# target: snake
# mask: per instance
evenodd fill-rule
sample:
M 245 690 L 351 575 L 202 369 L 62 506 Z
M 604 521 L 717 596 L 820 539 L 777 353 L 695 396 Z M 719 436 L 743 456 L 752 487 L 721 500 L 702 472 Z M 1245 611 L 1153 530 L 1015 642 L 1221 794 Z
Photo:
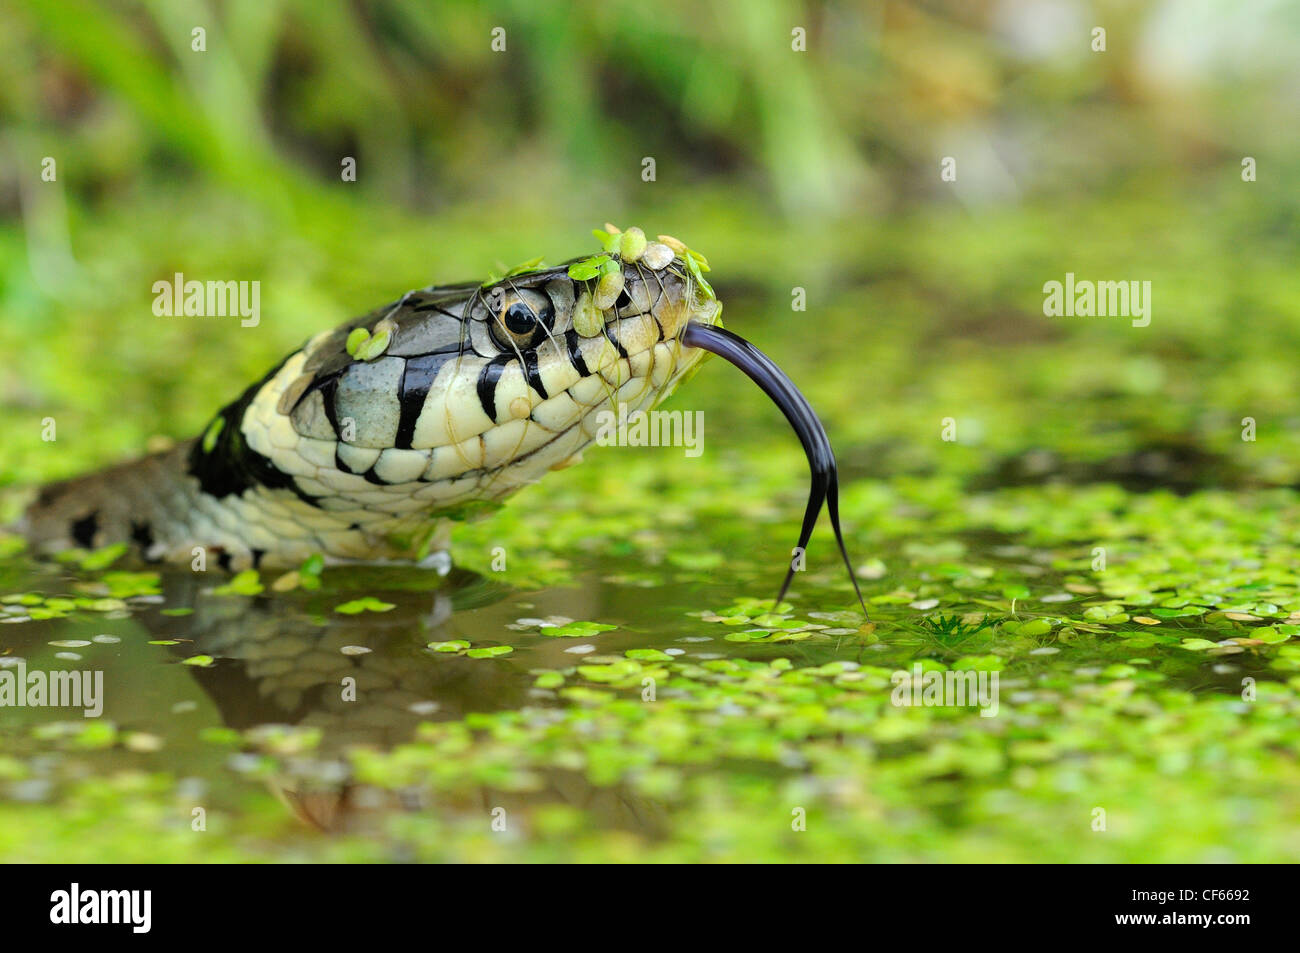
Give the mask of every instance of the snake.
M 705 275 L 707 259 L 675 238 L 607 225 L 595 231 L 603 251 L 549 267 L 538 259 L 482 281 L 424 287 L 310 339 L 215 414 L 201 434 L 141 459 L 42 487 L 16 527 L 39 555 L 124 544 L 145 562 L 215 562 L 227 571 L 298 565 L 318 554 L 330 563 L 404 561 L 449 565 L 450 530 L 455 521 L 485 515 L 548 472 L 577 463 L 600 429 L 600 411 L 625 404 L 628 414 L 657 407 L 711 353 L 738 367 L 776 403 L 802 443 L 812 479 L 798 543 L 777 599 L 784 599 L 824 506 L 859 602 L 866 611 L 840 527 L 836 460 L 824 427 L 804 395 L 769 357 L 721 323 L 722 304 Z

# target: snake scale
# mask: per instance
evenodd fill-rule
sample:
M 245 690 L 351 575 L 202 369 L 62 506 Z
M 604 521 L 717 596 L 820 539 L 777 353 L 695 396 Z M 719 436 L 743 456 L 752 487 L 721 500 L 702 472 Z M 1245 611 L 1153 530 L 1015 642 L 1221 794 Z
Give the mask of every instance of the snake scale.
M 836 463 L 822 424 L 793 383 L 759 350 L 720 326 L 721 305 L 704 275 L 707 260 L 668 235 L 649 242 L 639 228 L 598 230 L 605 252 L 550 267 L 533 262 L 485 282 L 425 287 L 308 341 L 217 414 L 201 435 L 153 456 L 43 488 L 18 527 L 40 554 L 128 542 L 145 561 L 191 562 L 200 551 L 226 569 L 298 564 L 317 552 L 330 561 L 419 560 L 447 550 L 450 516 L 490 508 L 548 472 L 574 463 L 596 436 L 600 410 L 625 403 L 629 413 L 652 407 L 668 396 L 708 350 L 739 366 L 781 407 L 807 452 L 813 480 L 798 545 L 801 554 L 825 503 L 844 559 L 853 575 L 838 523 Z M 781 595 L 796 571 L 792 560 Z

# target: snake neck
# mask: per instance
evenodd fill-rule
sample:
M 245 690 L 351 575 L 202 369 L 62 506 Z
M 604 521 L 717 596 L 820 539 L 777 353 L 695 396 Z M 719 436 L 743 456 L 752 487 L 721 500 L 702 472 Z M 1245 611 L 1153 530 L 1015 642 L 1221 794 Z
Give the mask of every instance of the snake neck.
M 291 357 L 219 412 L 201 437 L 181 442 L 171 449 L 90 475 L 44 486 L 17 526 L 39 554 L 48 555 L 74 548 L 95 549 L 124 542 L 145 562 L 189 563 L 195 569 L 213 567 L 236 571 L 263 566 L 294 566 L 318 552 L 332 562 L 422 559 L 447 549 L 450 522 L 409 508 L 404 512 L 362 510 L 310 495 L 264 451 L 270 440 L 268 418 L 279 398 L 278 375 Z

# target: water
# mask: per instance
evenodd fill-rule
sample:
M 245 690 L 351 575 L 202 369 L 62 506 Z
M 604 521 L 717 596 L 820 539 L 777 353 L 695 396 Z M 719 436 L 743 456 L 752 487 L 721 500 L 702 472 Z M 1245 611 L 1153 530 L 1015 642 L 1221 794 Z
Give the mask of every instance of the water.
M 331 838 L 349 835 L 384 845 L 391 860 L 410 849 L 391 833 L 393 817 L 470 818 L 521 818 L 557 804 L 582 813 L 584 828 L 610 838 L 621 831 L 647 843 L 671 843 L 693 811 L 683 810 L 676 780 L 665 797 L 628 782 L 627 771 L 603 777 L 595 760 L 639 750 L 635 721 L 608 704 L 591 704 L 593 718 L 623 718 L 617 749 L 605 746 L 600 731 L 562 714 L 585 702 L 564 696 L 538 673 L 565 673 L 564 686 L 594 684 L 574 675 L 579 666 L 620 664 L 629 651 L 658 649 L 674 670 L 653 676 L 658 694 L 648 705 L 682 703 L 695 719 L 734 735 L 697 759 L 656 749 L 648 758 L 650 771 L 672 764 L 689 784 L 704 780 L 744 787 L 762 779 L 776 791 L 783 782 L 813 784 L 808 796 L 841 798 L 844 783 L 859 796 L 866 776 L 855 778 L 837 760 L 868 749 L 901 768 L 922 753 L 976 737 L 958 730 L 962 717 L 984 740 L 1008 733 L 1033 738 L 1046 720 L 1094 704 L 1118 683 L 1152 674 L 1161 692 L 1175 688 L 1211 698 L 1234 694 L 1243 676 L 1276 679 L 1258 653 L 1236 650 L 1210 666 L 1190 652 L 1164 653 L 1144 670 L 1128 664 L 1143 649 L 1085 632 L 1015 640 L 990 628 L 946 636 L 924 620 L 979 612 L 978 599 L 936 607 L 923 598 L 874 605 L 875 630 L 847 611 L 800 613 L 803 623 L 821 626 L 788 643 L 730 641 L 755 626 L 703 620 L 735 598 L 734 584 L 660 566 L 654 586 L 642 561 L 626 557 L 584 565 L 571 585 L 523 592 L 487 576 L 456 568 L 450 575 L 393 567 L 330 568 L 319 590 L 236 595 L 215 593 L 225 575 L 165 571 L 158 594 L 129 596 L 124 611 L 12 623 L 1 628 L 9 664 L 22 657 L 29 670 L 80 669 L 104 672 L 103 721 L 116 727 L 112 741 L 79 738 L 78 712 L 50 708 L 5 710 L 6 750 L 33 768 L 4 790 L 13 802 L 57 803 L 75 780 L 127 771 L 168 771 L 176 826 L 197 806 L 254 829 L 275 809 L 300 830 Z M 872 720 L 926 718 L 895 738 L 811 729 L 774 753 L 763 749 L 770 720 L 828 717 L 863 704 L 864 696 L 827 692 L 773 696 L 718 689 L 689 668 L 731 659 L 789 659 L 794 672 L 845 662 L 842 677 L 910 668 L 918 659 L 952 664 L 993 651 L 1006 655 L 997 730 L 986 732 L 974 710 L 889 710 L 885 684 L 866 695 Z M 429 768 L 427 724 L 462 725 L 494 712 L 519 714 L 516 726 L 478 721 L 480 732 L 520 732 L 518 757 L 485 765 L 444 763 L 454 782 L 428 776 L 367 783 L 355 752 L 418 752 L 423 771 Z M 97 588 L 82 572 L 13 564 L 28 589 L 62 593 Z M 950 778 L 920 789 L 933 820 L 959 826 L 967 789 Z M 1035 552 L 983 536 L 961 555 L 967 563 L 1021 568 Z M 1021 618 L 1076 611 L 1088 597 L 1063 591 L 1059 572 L 1037 579 L 1047 597 Z M 571 638 L 546 635 L 573 620 L 597 620 L 617 628 Z M 510 654 L 481 658 L 430 648 L 457 640 L 478 649 L 509 645 Z M 393 608 L 348 615 L 335 610 L 362 593 Z M 644 686 L 635 675 L 611 696 L 645 705 Z M 802 587 L 830 600 L 832 566 Z M 1178 628 L 1179 638 L 1221 636 L 1195 620 Z M 250 807 L 249 796 L 274 794 L 278 808 Z M 817 750 L 831 740 L 832 764 L 817 766 Z M 208 655 L 210 665 L 184 664 Z M 876 594 L 894 579 L 874 582 Z M 10 618 L 24 612 L 11 600 Z

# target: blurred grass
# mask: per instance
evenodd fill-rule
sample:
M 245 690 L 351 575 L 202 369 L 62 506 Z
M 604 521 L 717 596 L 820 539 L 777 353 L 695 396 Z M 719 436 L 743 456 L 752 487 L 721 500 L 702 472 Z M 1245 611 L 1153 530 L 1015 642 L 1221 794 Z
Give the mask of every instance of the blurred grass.
M 47 3 L 27 0 L 0 14 L 0 347 L 13 356 L 0 373 L 0 401 L 10 421 L 0 481 L 27 484 L 137 452 L 152 435 L 184 436 L 301 339 L 414 286 L 483 274 L 497 263 L 577 254 L 589 246 L 588 229 L 608 219 L 681 235 L 710 254 L 731 324 L 772 350 L 816 399 L 848 460 L 871 456 L 876 470 L 953 467 L 972 473 L 1044 444 L 1069 457 L 1101 458 L 1171 439 L 1244 456 L 1241 468 L 1270 483 L 1297 479 L 1291 369 L 1300 289 L 1292 266 L 1299 166 L 1291 141 L 1296 67 L 1281 51 L 1296 33 L 1296 13 L 1264 3 L 1222 11 L 1233 25 L 1208 24 L 1174 5 L 1056 4 L 1055 20 L 1016 2 L 913 4 L 664 3 L 602 2 L 547 8 L 531 4 Z M 262 280 L 264 323 L 254 330 L 216 319 L 159 319 L 150 312 L 152 282 L 176 273 Z M 1133 330 L 1121 319 L 1043 318 L 1041 283 L 1065 274 L 1153 281 L 1153 327 Z M 767 409 L 732 400 L 732 380 L 714 372 L 681 397 L 757 437 Z M 965 455 L 930 439 L 954 408 L 974 416 Z M 1174 53 L 1202 56 L 1196 72 L 1168 52 L 1168 35 L 1221 37 L 1218 47 L 1187 42 Z M 1108 24 L 1109 52 L 1088 51 L 1088 24 Z M 1235 440 L 1244 415 L 1258 419 L 1259 445 Z M 939 181 L 938 158 L 959 156 L 958 182 Z M 44 416 L 59 421 L 58 452 L 39 438 Z M 1259 182 L 1240 181 L 1240 155 L 1258 159 Z M 808 290 L 808 312 L 787 312 L 793 286 Z M 341 157 L 357 157 L 358 182 L 339 181 Z M 58 161 L 58 182 L 39 181 L 42 156 Z M 790 50 L 793 27 L 807 29 L 808 53 Z M 641 157 L 656 157 L 657 181 L 641 181 Z M 206 29 L 206 53 L 189 49 L 194 26 Z M 493 27 L 506 29 L 506 51 L 490 49 Z

